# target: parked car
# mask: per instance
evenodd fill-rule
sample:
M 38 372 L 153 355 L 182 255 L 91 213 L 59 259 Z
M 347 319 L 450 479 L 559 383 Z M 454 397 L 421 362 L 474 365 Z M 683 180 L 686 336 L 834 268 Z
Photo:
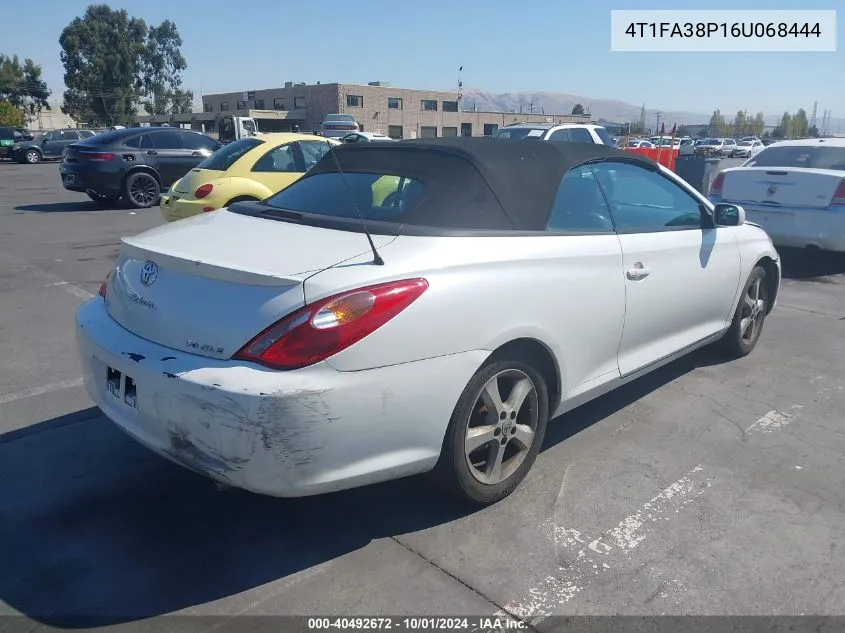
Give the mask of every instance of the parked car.
M 722 139 L 722 143 L 718 154 L 722 157 L 729 157 L 733 155 L 737 148 L 737 141 L 732 138 L 725 138 L 727 139 Z
M 39 138 L 15 143 L 12 148 L 11 157 L 21 163 L 28 164 L 35 164 L 45 160 L 56 160 L 60 159 L 65 148 L 70 144 L 93 137 L 96 133 L 92 130 L 80 129 L 64 129 L 45 132 Z
M 332 138 L 340 138 L 348 134 L 353 131 L 359 131 L 359 126 L 357 121 L 353 115 L 347 114 L 333 113 L 325 116 L 321 129 L 321 136 Z
M 678 148 L 679 156 L 693 156 L 695 148 L 695 143 L 694 139 L 690 138 L 684 138 L 680 140 L 680 144 Z
M 845 139 L 828 138 L 785 141 L 772 144 L 753 156 L 740 167 L 725 169 L 718 174 L 711 185 L 709 196 L 712 202 L 744 205 L 748 218 L 763 227 L 777 245 L 845 252 Z
M 564 124 L 542 123 L 533 124 L 525 123 L 519 123 L 500 128 L 493 133 L 491 137 L 498 138 L 518 139 L 533 138 L 544 140 L 596 144 L 601 144 L 609 146 L 613 145 L 611 137 L 604 127 L 591 124 Z
M 301 178 L 266 201 L 240 204 L 123 239 L 123 248 L 97 296 L 77 310 L 76 331 L 87 390 L 100 410 L 133 438 L 164 457 L 225 484 L 275 496 L 303 496 L 344 489 L 429 471 L 464 499 L 481 505 L 510 495 L 539 455 L 548 420 L 704 345 L 718 342 L 730 355 L 743 356 L 753 351 L 781 285 L 779 257 L 763 229 L 745 222 L 741 206 L 711 204 L 675 174 L 645 158 L 602 145 L 459 137 L 338 146 Z M 383 177 L 400 177 L 390 204 L 373 205 L 372 186 Z
M 355 132 L 343 136 L 340 140 L 344 143 L 355 143 L 378 142 L 390 142 L 395 140 L 390 137 L 381 133 L 367 132 Z
M 722 155 L 723 150 L 725 143 L 725 139 L 719 138 L 707 138 L 702 143 L 695 145 L 695 154 L 699 156 L 708 157 L 717 157 Z
M 161 192 L 221 147 L 220 143 L 199 132 L 171 127 L 122 129 L 99 134 L 67 146 L 64 151 L 60 168 L 62 183 L 65 189 L 85 193 L 94 201 L 111 204 L 121 198 L 131 207 L 148 208 L 159 202 Z
M 8 157 L 11 154 L 12 148 L 16 141 L 13 128 L 4 126 L 0 126 L 0 159 Z
M 654 149 L 657 147 L 649 141 L 645 140 L 632 140 L 628 142 L 627 148 L 631 148 L 650 149 Z
M 335 140 L 311 135 L 287 133 L 277 133 L 245 138 L 229 143 L 201 162 L 173 184 L 161 201 L 161 208 L 165 219 L 170 222 L 205 212 L 213 211 L 237 202 L 263 200 L 289 185 L 316 164 L 331 144 L 340 144 Z
M 731 152 L 731 157 L 750 157 L 760 152 L 764 147 L 763 143 L 759 140 L 742 140 L 737 143 L 736 148 Z

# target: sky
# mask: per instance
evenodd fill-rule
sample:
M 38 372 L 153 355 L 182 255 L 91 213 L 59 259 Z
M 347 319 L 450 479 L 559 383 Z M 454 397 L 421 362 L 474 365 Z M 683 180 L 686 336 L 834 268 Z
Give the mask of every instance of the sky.
M 845 51 L 842 47 L 845 11 L 840 11 L 837 29 L 838 52 L 826 53 L 635 53 L 610 51 L 610 9 L 803 9 L 805 2 L 773 0 L 733 1 L 713 0 L 698 5 L 654 0 L 525 0 L 508 2 L 492 0 L 366 0 L 359 2 L 332 0 L 110 0 L 105 3 L 154 24 L 169 18 L 177 24 L 184 41 L 182 50 L 188 64 L 183 83 L 197 95 L 278 87 L 286 81 L 358 83 L 381 80 L 398 87 L 455 90 L 458 67 L 463 65 L 463 86 L 495 92 L 554 91 L 597 99 L 613 99 L 666 111 L 711 112 L 762 111 L 769 115 L 805 108 L 809 113 L 817 100 L 819 113 L 829 108 L 837 118 L 845 112 Z M 58 38 L 63 28 L 91 4 L 91 0 L 40 0 L 36 13 L 28 3 L 6 0 L 0 2 L 0 24 L 19 26 L 0 30 L 0 53 L 29 57 L 42 66 L 53 99 L 60 100 L 64 85 Z M 812 9 L 845 8 L 840 0 L 814 0 Z

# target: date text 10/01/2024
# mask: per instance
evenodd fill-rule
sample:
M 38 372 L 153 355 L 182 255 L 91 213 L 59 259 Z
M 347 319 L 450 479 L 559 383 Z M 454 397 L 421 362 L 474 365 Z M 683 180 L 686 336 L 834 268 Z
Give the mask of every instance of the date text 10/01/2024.
M 631 22 L 624 33 L 634 38 L 639 37 L 664 38 L 705 38 L 710 37 L 756 38 L 821 37 L 820 23 L 785 23 L 743 22 L 733 23 L 701 22 L 695 23 L 659 22 Z

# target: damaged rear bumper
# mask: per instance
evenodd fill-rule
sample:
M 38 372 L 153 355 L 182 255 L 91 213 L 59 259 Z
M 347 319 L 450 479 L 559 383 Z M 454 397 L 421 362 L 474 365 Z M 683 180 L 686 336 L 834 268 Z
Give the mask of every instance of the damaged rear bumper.
M 468 352 L 364 371 L 340 372 L 325 363 L 294 371 L 275 371 L 248 363 L 207 358 L 164 347 L 130 333 L 109 316 L 103 300 L 97 296 L 84 304 L 77 313 L 76 334 L 87 392 L 106 416 L 143 445 L 176 463 L 228 485 L 274 496 L 306 496 L 363 485 L 427 471 L 436 464 L 452 411 L 465 385 L 489 352 Z

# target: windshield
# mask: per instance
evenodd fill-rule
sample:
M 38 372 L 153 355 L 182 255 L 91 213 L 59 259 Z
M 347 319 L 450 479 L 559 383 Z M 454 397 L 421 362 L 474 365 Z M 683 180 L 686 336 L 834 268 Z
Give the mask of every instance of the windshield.
M 603 144 L 612 146 L 615 145 L 613 140 L 605 128 L 601 127 L 595 127 L 594 130 L 601 140 Z
M 409 213 L 413 212 L 426 188 L 420 181 L 394 174 L 348 173 L 327 172 L 302 179 L 278 193 L 266 202 L 270 207 L 291 211 L 339 218 L 354 219 L 358 217 L 353 202 L 353 196 L 359 211 L 368 220 L 396 223 L 404 223 Z
M 252 119 L 246 119 L 242 121 L 243 129 L 254 136 L 257 133 L 257 129 L 255 123 Z
M 229 143 L 198 164 L 196 168 L 201 169 L 224 171 L 228 170 L 233 164 L 248 152 L 254 148 L 265 142 L 257 138 L 251 137 Z
M 801 146 L 793 146 L 769 147 L 760 152 L 744 166 L 767 167 L 810 168 L 827 169 L 841 171 L 845 171 L 845 147 Z
M 512 128 L 502 128 L 496 131 L 492 136 L 498 138 L 522 139 L 525 138 L 542 138 L 547 131 L 546 129 L 541 128 L 519 127 Z

